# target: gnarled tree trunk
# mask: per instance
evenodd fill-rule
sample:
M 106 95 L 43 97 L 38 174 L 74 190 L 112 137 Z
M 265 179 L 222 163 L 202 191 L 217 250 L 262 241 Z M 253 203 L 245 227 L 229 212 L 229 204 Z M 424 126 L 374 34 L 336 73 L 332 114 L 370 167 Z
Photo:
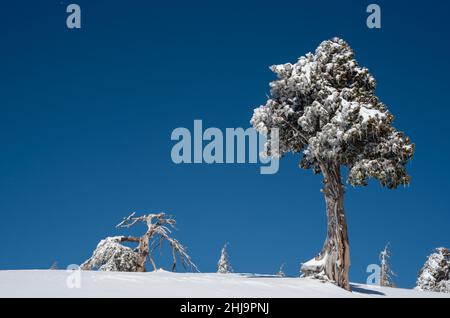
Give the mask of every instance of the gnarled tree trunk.
M 332 163 L 321 164 L 321 168 L 324 178 L 324 187 L 322 191 L 325 197 L 327 214 L 327 236 L 321 252 L 315 259 L 308 262 L 302 266 L 302 270 L 307 276 L 318 275 L 322 275 L 334 282 L 340 287 L 350 291 L 349 280 L 349 271 L 350 263 L 349 244 L 346 219 L 344 209 L 344 188 L 341 180 L 340 165 Z
M 146 233 L 139 239 L 138 252 L 139 250 L 139 258 L 137 268 L 137 272 L 146 272 L 146 268 L 145 266 L 147 257 L 150 261 L 152 265 L 154 270 L 156 270 L 156 267 L 151 257 L 150 258 L 149 242 L 152 237 L 154 233 L 153 227 L 150 223 L 149 227 L 150 227 Z

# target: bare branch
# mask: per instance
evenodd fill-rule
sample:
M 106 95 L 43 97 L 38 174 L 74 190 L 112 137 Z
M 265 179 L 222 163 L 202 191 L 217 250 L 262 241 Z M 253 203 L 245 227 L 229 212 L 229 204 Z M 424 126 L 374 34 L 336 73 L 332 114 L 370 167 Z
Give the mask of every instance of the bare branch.
M 138 243 L 140 242 L 140 238 L 129 236 L 124 236 L 121 238 L 121 242 L 133 242 Z
M 136 213 L 137 212 L 132 212 L 129 216 L 123 219 L 116 227 L 116 228 L 125 227 L 129 227 L 136 223 L 138 221 L 133 218 Z M 132 224 L 130 224 L 130 220 L 131 221 L 134 220 Z

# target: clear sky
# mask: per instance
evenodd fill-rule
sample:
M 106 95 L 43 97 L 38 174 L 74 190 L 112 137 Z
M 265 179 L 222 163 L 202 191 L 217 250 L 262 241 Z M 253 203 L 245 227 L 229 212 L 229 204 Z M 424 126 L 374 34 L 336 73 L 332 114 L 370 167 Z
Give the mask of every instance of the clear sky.
M 73 1 L 82 7 L 82 29 L 70 31 L 65 25 L 67 1 L 8 1 L 0 3 L 0 234 L 0 269 L 48 268 L 56 260 L 61 267 L 84 261 L 89 256 L 99 240 L 109 235 L 130 234 L 113 228 L 130 211 L 141 213 L 165 211 L 178 220 L 177 238 L 186 246 L 201 271 L 214 271 L 223 243 L 228 242 L 232 265 L 237 272 L 275 273 L 282 262 L 288 275 L 298 275 L 300 262 L 308 260 L 320 250 L 325 238 L 325 205 L 320 189 L 321 177 L 297 168 L 298 156 L 291 155 L 281 161 L 279 174 L 260 176 L 258 165 L 175 165 L 171 160 L 171 131 L 179 126 L 192 129 L 194 119 L 202 119 L 205 127 L 247 127 L 254 108 L 265 102 L 269 82 L 275 78 L 268 65 L 295 61 L 300 56 L 315 49 L 320 42 L 335 36 L 342 37 L 351 45 L 360 64 L 368 67 L 378 82 L 377 94 L 396 117 L 395 126 L 409 135 L 416 145 L 416 155 L 408 167 L 413 180 L 410 186 L 393 191 L 384 189 L 373 181 L 368 187 L 357 188 L 347 187 L 346 200 L 352 263 L 351 281 L 366 282 L 366 265 L 378 262 L 378 254 L 388 241 L 392 247 L 392 268 L 399 275 L 394 279 L 402 287 L 412 287 L 418 271 L 433 248 L 450 245 L 449 184 L 449 92 L 450 54 L 448 17 L 450 10 L 449 1 L 376 1 L 382 7 L 382 29 L 372 30 L 366 27 L 368 1 L 99 1 Z

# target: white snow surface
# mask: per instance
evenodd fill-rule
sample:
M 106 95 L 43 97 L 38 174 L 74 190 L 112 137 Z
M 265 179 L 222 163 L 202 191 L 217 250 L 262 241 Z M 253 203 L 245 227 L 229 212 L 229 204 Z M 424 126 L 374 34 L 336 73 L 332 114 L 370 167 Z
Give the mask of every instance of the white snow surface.
M 185 298 L 320 298 L 337 298 L 398 297 L 402 298 L 443 297 L 450 298 L 450 294 L 442 293 L 423 292 L 412 290 L 391 288 L 358 284 L 351 284 L 353 292 L 346 291 L 331 284 L 308 278 L 294 278 L 248 274 L 187 273 L 173 273 L 160 270 L 156 272 L 140 273 L 81 271 L 80 288 L 68 288 L 67 282 L 74 273 L 63 270 L 15 270 L 11 271 L 0 271 L 0 298 L 26 297 L 37 298 L 41 297 L 74 298 L 83 297 L 92 298 L 96 297 L 101 298 L 112 297 Z

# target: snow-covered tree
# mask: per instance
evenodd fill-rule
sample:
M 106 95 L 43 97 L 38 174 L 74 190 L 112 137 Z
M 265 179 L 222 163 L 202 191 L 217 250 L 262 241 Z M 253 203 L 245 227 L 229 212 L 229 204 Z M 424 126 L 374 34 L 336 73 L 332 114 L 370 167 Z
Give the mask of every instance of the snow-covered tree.
M 380 252 L 380 268 L 381 266 L 380 273 L 380 284 L 381 286 L 390 287 L 396 287 L 394 283 L 392 277 L 396 275 L 395 274 L 392 270 L 390 264 L 391 251 L 390 250 L 390 244 L 388 243 L 385 247 L 383 251 Z
M 86 270 L 114 271 L 127 272 L 137 272 L 138 270 L 139 254 L 130 248 L 123 245 L 120 243 L 126 242 L 127 238 L 123 236 L 118 236 L 114 237 L 108 237 L 100 241 L 92 256 L 80 266 L 81 269 Z
M 150 214 L 139 217 L 136 217 L 134 212 L 117 225 L 117 228 L 129 228 L 139 222 L 145 223 L 147 227 L 147 231 L 141 237 L 125 236 L 108 237 L 99 243 L 91 258 L 81 265 L 81 269 L 88 270 L 96 269 L 107 271 L 121 271 L 146 272 L 146 262 L 149 261 L 155 271 L 157 268 L 151 255 L 152 251 L 166 241 L 171 246 L 173 262 L 171 270 L 174 271 L 176 267 L 178 255 L 184 268 L 189 268 L 197 271 L 197 268 L 187 253 L 185 248 L 175 239 L 169 236 L 175 227 L 175 220 L 171 218 L 166 218 L 165 213 L 154 214 Z M 120 243 L 127 242 L 138 243 L 138 246 L 134 250 Z
M 217 268 L 217 273 L 225 274 L 234 272 L 233 271 L 233 269 L 230 263 L 230 262 L 227 250 L 227 244 L 225 244 L 222 249 L 221 251 L 221 255 L 217 265 L 218 269 Z
M 318 276 L 334 281 L 337 285 L 349 290 L 348 274 L 350 263 L 349 244 L 346 219 L 344 211 L 344 188 L 342 184 L 341 167 L 348 167 L 348 183 L 354 186 L 366 186 L 370 177 L 379 180 L 382 186 L 392 189 L 410 183 L 405 167 L 409 159 L 413 156 L 414 146 L 409 139 L 391 125 L 394 117 L 375 94 L 376 81 L 366 68 L 359 66 L 349 45 L 341 39 L 334 38 L 320 44 L 314 54 L 308 53 L 293 64 L 289 63 L 272 66 L 271 69 L 279 78 L 271 83 L 271 95 L 265 104 L 254 110 L 251 123 L 259 132 L 267 137 L 265 152 L 267 156 L 280 157 L 288 153 L 303 153 L 299 166 L 305 169 L 311 169 L 316 173 L 322 173 L 324 180 L 323 192 L 326 203 L 328 223 L 327 237 L 322 250 L 315 259 L 303 264 L 302 271 L 308 276 Z M 278 140 L 272 140 L 272 132 L 278 131 Z
M 426 291 L 443 292 L 450 293 L 450 250 L 446 248 L 437 248 L 434 253 L 431 254 L 420 271 L 417 280 L 417 285 L 416 289 L 422 291 Z
M 276 275 L 280 277 L 284 277 L 286 276 L 284 270 L 285 263 L 284 265 L 284 263 L 282 264 L 281 265 Z

